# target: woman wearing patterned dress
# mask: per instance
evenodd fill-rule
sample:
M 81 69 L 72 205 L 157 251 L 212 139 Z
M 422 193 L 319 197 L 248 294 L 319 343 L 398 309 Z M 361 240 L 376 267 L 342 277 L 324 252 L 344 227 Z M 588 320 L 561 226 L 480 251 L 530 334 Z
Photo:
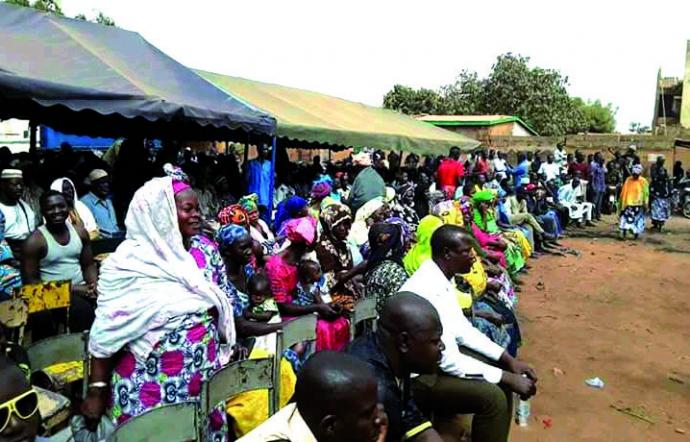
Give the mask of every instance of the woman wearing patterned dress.
M 88 425 L 94 427 L 104 413 L 107 401 L 111 419 L 118 425 L 159 405 L 198 400 L 202 383 L 221 367 L 220 342 L 235 343 L 235 332 L 231 303 L 228 295 L 204 273 L 209 273 L 205 264 L 203 270 L 198 266 L 199 254 L 193 255 L 192 245 L 202 226 L 198 198 L 186 182 L 168 177 L 152 179 L 137 191 L 130 205 L 126 219 L 127 238 L 102 265 L 98 287 L 99 297 L 95 321 L 90 332 L 89 349 L 93 359 L 88 394 L 82 407 Z M 205 440 L 222 441 L 227 439 L 226 415 L 218 407 L 210 417 L 206 430 Z

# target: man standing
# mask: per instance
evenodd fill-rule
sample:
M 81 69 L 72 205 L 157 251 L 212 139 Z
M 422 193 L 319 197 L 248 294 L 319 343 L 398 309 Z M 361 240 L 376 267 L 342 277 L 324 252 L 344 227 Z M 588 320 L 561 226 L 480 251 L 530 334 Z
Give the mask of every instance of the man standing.
M 303 442 L 332 442 L 363 441 L 384 442 L 386 437 L 387 419 L 377 398 L 377 382 L 375 376 L 365 363 L 350 355 L 328 351 L 322 351 L 311 356 L 300 371 L 295 388 L 294 401 L 283 408 L 258 427 L 237 441 L 240 442 L 265 442 L 274 441 Z
M 537 174 L 545 176 L 545 181 L 554 181 L 560 179 L 560 167 L 555 161 L 554 154 L 547 154 L 547 162 L 541 164 Z
M 271 148 L 264 143 L 257 145 L 258 157 L 248 162 L 245 168 L 245 179 L 247 183 L 247 194 L 257 194 L 259 198 L 258 204 L 263 207 L 264 211 L 271 208 L 270 196 L 271 178 L 271 162 L 270 160 Z
M 525 363 L 515 359 L 473 326 L 464 315 L 457 301 L 456 290 L 451 280 L 456 275 L 470 272 L 474 259 L 472 250 L 473 240 L 460 226 L 444 225 L 435 231 L 431 239 L 432 259 L 425 261 L 400 290 L 418 294 L 429 301 L 435 308 L 439 315 L 443 329 L 442 340 L 444 347 L 438 373 L 433 375 L 422 375 L 415 379 L 412 388 L 417 402 L 423 410 L 441 412 L 447 414 L 473 414 L 472 437 L 474 441 L 507 441 L 512 414 L 512 394 L 516 391 L 522 398 L 529 398 L 536 393 L 536 372 Z M 461 349 L 476 356 L 464 354 Z M 485 364 L 479 358 L 492 362 Z
M 347 352 L 365 361 L 373 370 L 378 380 L 379 401 L 383 404 L 389 421 L 387 441 L 413 441 L 418 442 L 441 441 L 440 437 L 432 427 L 431 423 L 419 410 L 411 393 L 410 384 L 410 373 L 431 374 L 435 373 L 444 348 L 441 339 L 442 331 L 441 322 L 435 309 L 427 300 L 413 293 L 400 292 L 387 300 L 382 309 L 376 332 L 359 338 L 350 345 Z
M 76 332 L 90 329 L 94 319 L 94 306 L 86 299 L 95 297 L 98 274 L 91 250 L 89 234 L 80 226 L 75 226 L 67 222 L 69 213 L 65 197 L 57 191 L 48 191 L 41 196 L 41 212 L 46 221 L 45 225 L 40 227 L 24 242 L 21 263 L 22 280 L 26 284 L 34 284 L 51 281 L 72 281 L 72 294 L 70 303 L 69 326 L 71 331 Z M 58 333 L 52 312 L 47 311 L 32 315 L 32 338 L 36 340 L 51 336 Z
M 527 155 L 523 152 L 519 152 L 517 156 L 517 166 L 513 169 L 514 189 L 529 184 L 530 181 L 529 176 L 529 163 L 527 159 Z
M 372 166 L 372 154 L 370 150 L 365 149 L 353 155 L 353 162 L 354 166 L 360 169 L 353 183 L 350 193 L 348 202 L 353 214 L 366 203 L 378 197 L 384 197 L 386 192 L 384 180 Z
M 91 191 L 79 200 L 86 205 L 93 214 L 99 229 L 100 237 L 105 239 L 121 237 L 122 233 L 118 224 L 113 204 L 110 198 L 110 182 L 108 174 L 105 170 L 99 169 L 95 169 L 88 175 Z
M 590 189 L 593 208 L 593 217 L 597 220 L 601 220 L 603 198 L 606 191 L 606 175 L 607 171 L 602 154 L 598 151 L 594 156 L 594 158 L 590 165 Z
M 589 180 L 589 165 L 586 163 L 584 154 L 579 151 L 575 153 L 575 161 L 569 165 L 568 172 L 573 177 L 577 171 L 578 173 L 579 171 L 581 179 L 585 180 Z
M 560 174 L 563 174 L 567 172 L 567 154 L 564 143 L 558 143 L 553 153 L 555 162 L 558 166 L 560 170 Z
M 439 190 L 443 191 L 448 199 L 452 199 L 455 193 L 457 186 L 462 184 L 462 180 L 465 174 L 464 166 L 460 160 L 459 162 L 460 150 L 458 147 L 452 147 L 449 153 L 449 157 L 441 161 L 436 172 L 436 177 L 438 188 Z
M 5 237 L 12 250 L 15 258 L 20 260 L 21 254 L 22 244 L 34 230 L 36 226 L 35 221 L 35 214 L 29 205 L 21 199 L 23 191 L 23 174 L 21 170 L 13 169 L 4 169 L 0 175 L 0 209 L 3 213 L 5 217 Z
M 506 154 L 503 152 L 497 152 L 495 159 L 492 162 L 494 173 L 496 178 L 499 182 L 507 178 L 510 172 L 510 168 L 507 162 L 506 158 Z

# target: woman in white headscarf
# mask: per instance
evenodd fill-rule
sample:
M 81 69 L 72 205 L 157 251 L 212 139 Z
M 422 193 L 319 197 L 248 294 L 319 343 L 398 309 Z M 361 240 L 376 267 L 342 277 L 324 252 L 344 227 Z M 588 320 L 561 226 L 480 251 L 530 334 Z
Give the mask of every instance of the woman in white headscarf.
M 68 178 L 58 178 L 51 184 L 50 189 L 60 192 L 65 196 L 67 203 L 70 208 L 69 221 L 72 225 L 81 225 L 87 232 L 92 240 L 97 239 L 99 232 L 98 226 L 92 213 L 88 207 L 78 199 L 77 191 L 72 181 Z
M 95 320 L 89 338 L 89 351 L 93 357 L 88 395 L 81 409 L 92 427 L 105 412 L 105 400 L 109 395 L 113 401 L 110 416 L 117 425 L 160 405 L 198 399 L 202 383 L 221 367 L 220 341 L 234 344 L 235 332 L 232 308 L 229 295 L 207 278 L 191 252 L 193 240 L 201 231 L 202 220 L 197 196 L 187 183 L 169 177 L 152 179 L 136 192 L 129 208 L 125 222 L 127 233 L 125 241 L 102 264 L 98 286 L 98 303 Z M 207 428 L 207 440 L 226 440 L 227 426 L 222 406 L 212 412 Z

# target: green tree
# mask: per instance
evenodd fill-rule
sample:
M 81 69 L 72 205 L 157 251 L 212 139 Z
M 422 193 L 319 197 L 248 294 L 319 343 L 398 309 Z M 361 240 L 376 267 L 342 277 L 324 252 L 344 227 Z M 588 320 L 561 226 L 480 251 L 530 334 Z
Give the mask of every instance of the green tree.
M 555 136 L 585 131 L 604 132 L 614 131 L 615 125 L 615 110 L 611 104 L 604 105 L 599 101 L 584 103 L 581 99 L 570 97 L 567 91 L 568 78 L 556 70 L 529 66 L 529 58 L 509 53 L 498 56 L 487 78 L 481 80 L 477 74 L 466 70 L 462 71 L 454 83 L 441 87 L 436 96 L 427 89 L 417 90 L 397 84 L 384 98 L 384 106 L 408 114 L 431 113 L 460 114 L 497 114 L 518 116 L 542 135 Z
M 629 127 L 629 131 L 632 133 L 641 134 L 648 133 L 652 132 L 649 126 L 643 126 L 641 123 L 637 122 L 631 122 Z
M 105 15 L 101 12 L 99 11 L 95 21 L 100 24 L 108 26 L 115 26 L 115 23 L 113 19 Z
M 35 0 L 33 3 L 29 0 L 0 0 L 9 4 L 13 4 L 18 6 L 34 8 L 41 11 L 53 13 L 60 16 L 64 16 L 64 14 L 56 0 Z M 114 20 L 100 12 L 99 12 L 94 22 L 109 26 L 115 26 Z M 90 22 L 83 13 L 79 13 L 73 18 Z
M 424 88 L 416 90 L 407 86 L 395 85 L 384 97 L 384 108 L 391 109 L 410 115 L 429 114 L 434 114 L 442 111 L 442 99 L 439 93 L 433 90 Z
M 463 70 L 456 79 L 455 83 L 447 85 L 441 87 L 440 91 L 442 102 L 443 113 L 459 115 L 464 114 L 476 114 L 481 108 L 483 96 L 483 83 L 478 77 L 477 73 Z

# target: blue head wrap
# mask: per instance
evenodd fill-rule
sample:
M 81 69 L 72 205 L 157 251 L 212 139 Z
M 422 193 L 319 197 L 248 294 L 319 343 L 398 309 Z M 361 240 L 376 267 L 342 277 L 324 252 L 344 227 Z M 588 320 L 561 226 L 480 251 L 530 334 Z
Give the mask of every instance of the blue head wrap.
M 248 232 L 245 227 L 234 224 L 226 224 L 218 230 L 217 235 L 217 240 L 220 246 L 230 246 L 239 239 L 248 234 Z
M 278 205 L 274 225 L 274 230 L 279 231 L 284 222 L 292 218 L 295 218 L 308 204 L 306 200 L 298 196 L 293 196 L 282 202 Z

